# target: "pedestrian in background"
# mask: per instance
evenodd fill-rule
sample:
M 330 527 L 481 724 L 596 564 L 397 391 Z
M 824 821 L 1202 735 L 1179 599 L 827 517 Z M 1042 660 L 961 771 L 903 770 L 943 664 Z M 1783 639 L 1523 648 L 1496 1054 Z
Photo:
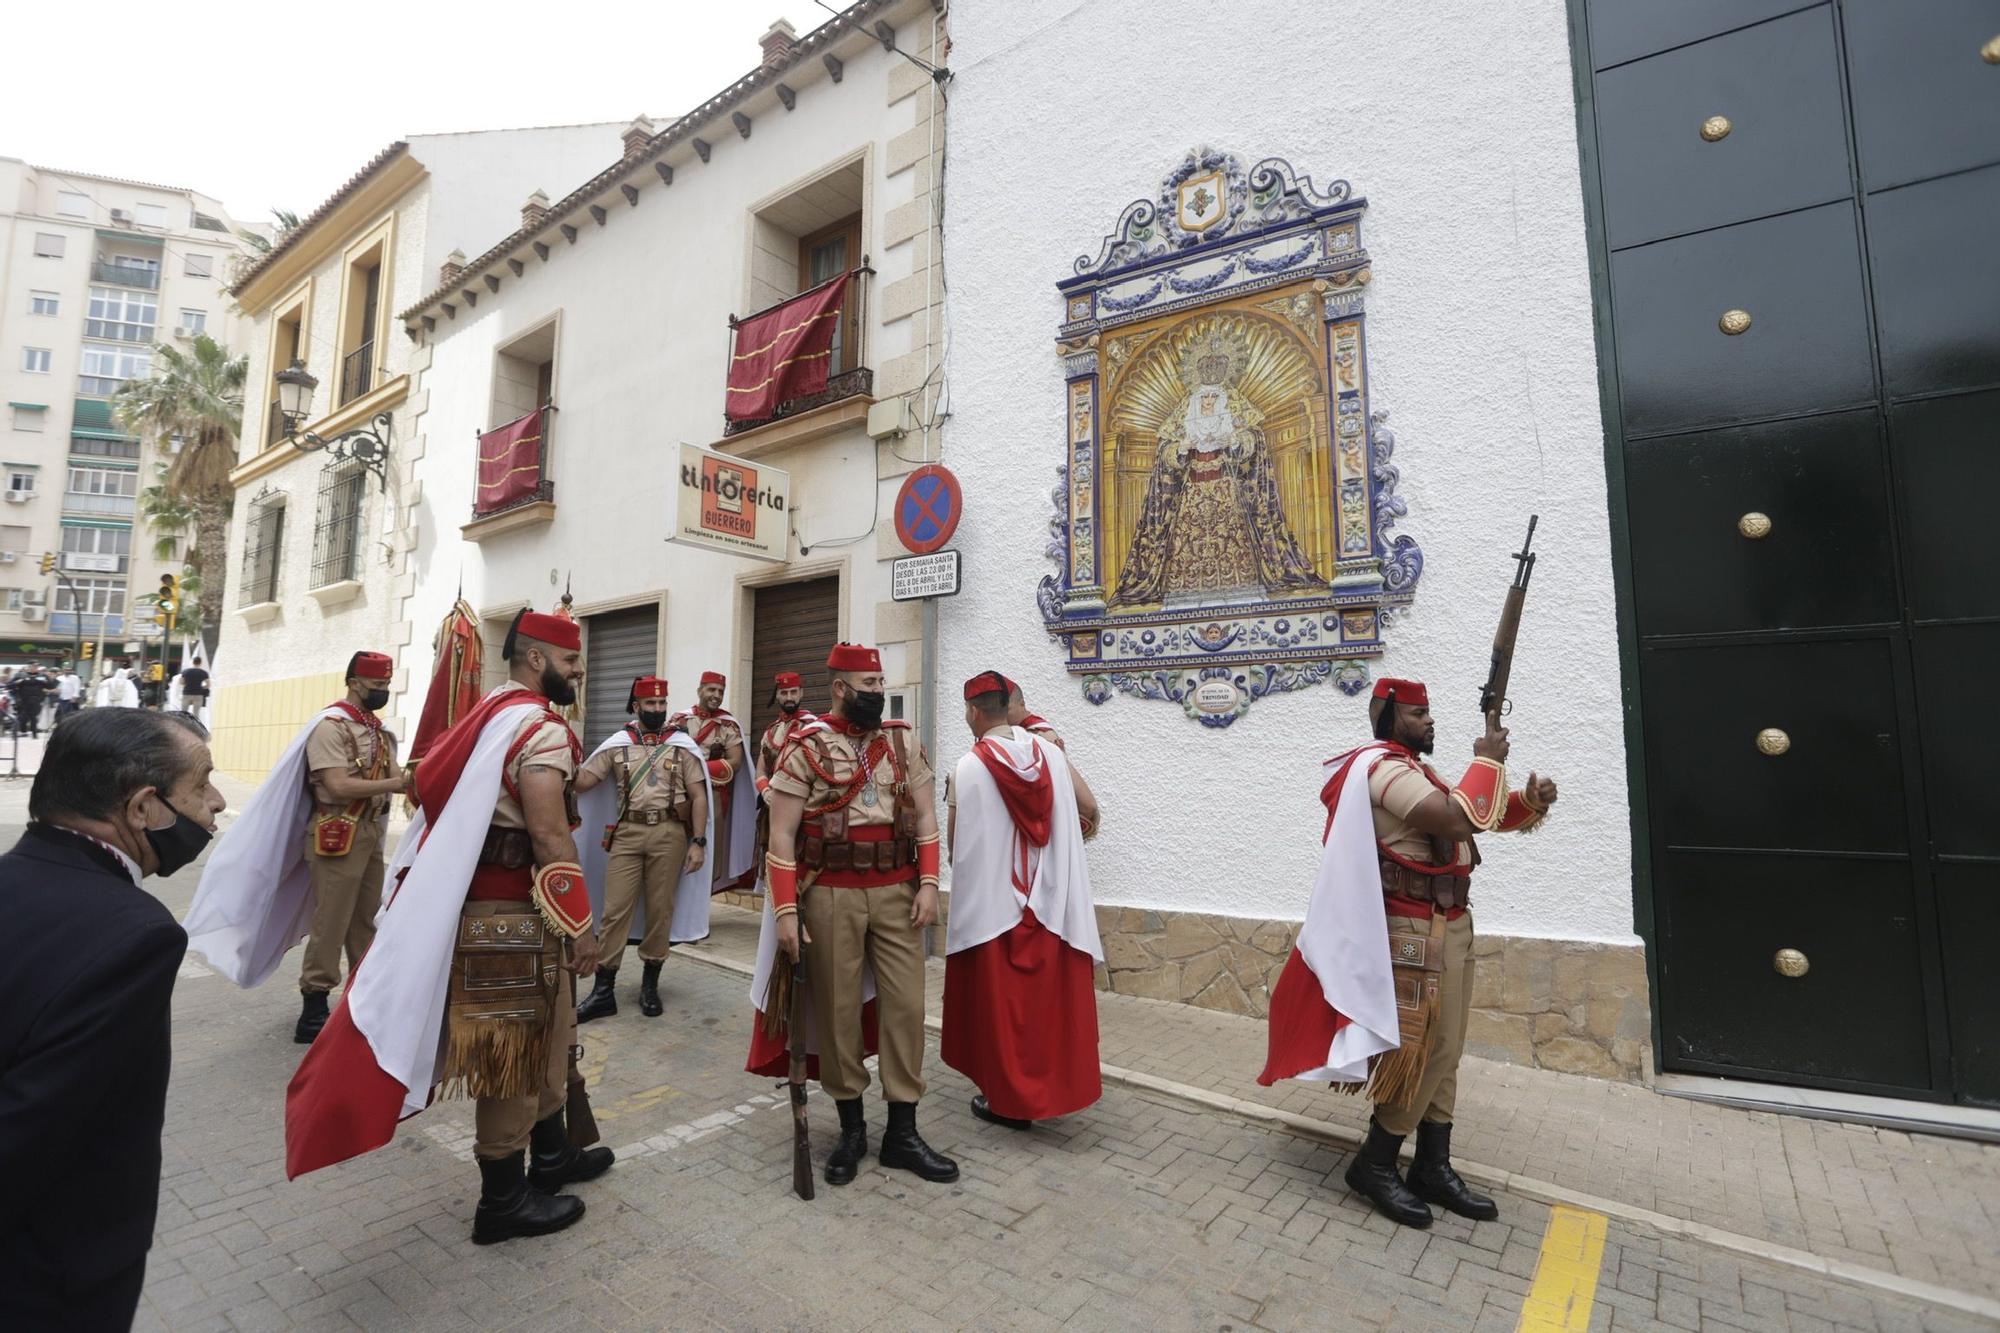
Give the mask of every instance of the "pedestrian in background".
M 203 667 L 198 648 L 189 663 L 180 673 L 181 697 L 181 707 L 187 712 L 205 720 L 205 712 L 211 687 L 209 672 Z
M 64 670 L 57 682 L 57 693 L 58 701 L 56 715 L 57 721 L 78 710 L 81 705 L 82 683 L 73 664 Z
M 212 761 L 203 728 L 183 715 L 92 711 L 54 731 L 30 792 L 28 830 L 0 862 L 0 914 L 26 947 L 0 971 L 0 1246 L 0 1329 L 122 1330 L 130 1327 L 139 1298 L 157 1210 L 165 1100 L 170 1067 L 170 1004 L 187 937 L 164 904 L 140 885 L 145 875 L 170 875 L 191 863 L 208 841 L 225 800 L 211 783 Z
M 38 666 L 30 666 L 14 676 L 8 687 L 16 705 L 22 730 L 30 737 L 39 737 L 41 716 L 49 682 Z

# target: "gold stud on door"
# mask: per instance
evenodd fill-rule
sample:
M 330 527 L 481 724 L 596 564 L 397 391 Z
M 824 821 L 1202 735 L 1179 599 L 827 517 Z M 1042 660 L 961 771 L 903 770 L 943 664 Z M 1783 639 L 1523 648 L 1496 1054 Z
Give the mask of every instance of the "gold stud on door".
M 1758 511 L 1750 511 L 1740 516 L 1736 526 L 1743 537 L 1750 540 L 1760 540 L 1767 536 L 1772 529 L 1772 521 L 1768 515 Z
M 1765 755 L 1774 757 L 1785 754 L 1792 744 L 1787 733 L 1780 728 L 1768 727 L 1757 732 L 1756 745 L 1759 751 Z
M 1790 947 L 1778 949 L 1773 956 L 1773 968 L 1780 975 L 1789 979 L 1794 979 L 1805 976 L 1810 967 L 1809 958 L 1801 951 Z
M 1700 128 L 1700 136 L 1704 141 L 1712 143 L 1717 142 L 1728 136 L 1734 126 L 1728 117 L 1721 115 L 1716 115 L 1705 119 Z
M 1724 312 L 1718 321 L 1718 325 L 1722 332 L 1730 336 L 1736 336 L 1745 332 L 1751 327 L 1752 319 L 1748 311 L 1740 309 L 1731 309 Z

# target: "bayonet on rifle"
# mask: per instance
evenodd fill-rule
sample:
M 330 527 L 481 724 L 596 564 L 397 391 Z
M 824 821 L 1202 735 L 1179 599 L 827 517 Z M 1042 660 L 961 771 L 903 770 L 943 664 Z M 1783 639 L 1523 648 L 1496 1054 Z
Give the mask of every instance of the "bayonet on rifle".
M 1479 707 L 1490 728 L 1497 728 L 1501 717 L 1511 709 L 1508 692 L 1512 661 L 1524 602 L 1536 557 L 1530 550 L 1538 516 L 1531 515 L 1522 549 L 1512 555 L 1517 567 L 1507 594 L 1493 644 L 1489 674 L 1481 691 Z

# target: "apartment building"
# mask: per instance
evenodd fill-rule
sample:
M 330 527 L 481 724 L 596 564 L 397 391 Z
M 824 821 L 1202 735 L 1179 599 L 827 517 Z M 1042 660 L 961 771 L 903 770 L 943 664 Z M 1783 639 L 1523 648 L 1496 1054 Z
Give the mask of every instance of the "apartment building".
M 240 341 L 225 284 L 234 258 L 248 247 L 219 201 L 195 191 L 0 159 L 0 395 L 7 403 L 0 457 L 5 483 L 0 515 L 0 661 L 54 663 L 71 657 L 83 639 L 101 645 L 105 656 L 124 657 L 127 642 L 159 643 L 159 631 L 144 600 L 155 594 L 161 573 L 180 573 L 181 550 L 160 555 L 139 511 L 139 498 L 165 460 L 152 445 L 124 432 L 111 417 L 111 398 L 126 381 L 150 376 L 155 346 L 188 342 L 203 332 L 232 347 Z M 40 572 L 43 553 L 56 553 L 59 576 Z

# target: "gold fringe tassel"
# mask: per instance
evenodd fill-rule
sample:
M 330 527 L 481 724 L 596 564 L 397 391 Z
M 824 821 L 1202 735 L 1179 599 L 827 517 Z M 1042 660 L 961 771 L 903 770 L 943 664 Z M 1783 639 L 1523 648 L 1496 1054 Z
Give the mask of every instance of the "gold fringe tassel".
M 545 1024 L 514 1018 L 487 1018 L 453 1013 L 448 1019 L 445 1076 L 439 1085 L 438 1098 L 503 1098 L 523 1095 L 540 1088 L 547 1053 Z

